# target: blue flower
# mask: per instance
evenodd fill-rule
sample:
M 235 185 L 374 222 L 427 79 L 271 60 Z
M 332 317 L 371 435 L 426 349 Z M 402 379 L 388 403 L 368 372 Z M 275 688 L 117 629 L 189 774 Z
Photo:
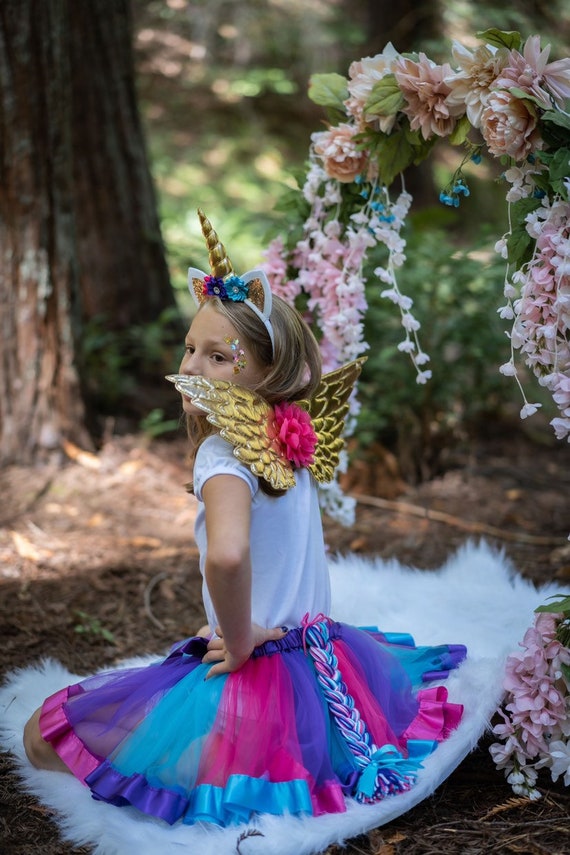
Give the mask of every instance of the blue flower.
M 242 279 L 236 275 L 232 275 L 226 279 L 224 283 L 226 294 L 226 298 L 234 302 L 243 302 L 248 296 L 249 292 L 249 288 L 248 284 L 244 283 Z

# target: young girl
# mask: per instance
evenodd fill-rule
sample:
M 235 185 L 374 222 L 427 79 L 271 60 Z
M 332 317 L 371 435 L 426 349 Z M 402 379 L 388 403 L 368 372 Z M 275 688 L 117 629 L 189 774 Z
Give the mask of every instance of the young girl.
M 465 657 L 463 646 L 416 648 L 409 636 L 393 637 L 335 622 L 330 617 L 330 590 L 315 478 L 330 478 L 339 449 L 339 435 L 347 399 L 359 364 L 322 379 L 318 344 L 297 312 L 272 294 L 261 270 L 237 278 L 207 219 L 201 214 L 213 275 L 190 268 L 190 290 L 200 305 L 188 332 L 180 373 L 170 378 L 181 392 L 192 445 L 194 489 L 198 504 L 195 533 L 199 550 L 207 624 L 196 636 L 176 644 L 168 656 L 145 667 L 99 673 L 48 698 L 26 725 L 24 741 L 29 760 L 37 767 L 70 771 L 90 788 L 94 797 L 118 806 L 129 805 L 169 823 L 205 821 L 222 825 L 248 821 L 255 813 L 315 815 L 345 811 L 347 797 L 370 803 L 412 787 L 420 764 L 457 725 L 463 708 L 447 702 L 445 687 L 436 684 Z

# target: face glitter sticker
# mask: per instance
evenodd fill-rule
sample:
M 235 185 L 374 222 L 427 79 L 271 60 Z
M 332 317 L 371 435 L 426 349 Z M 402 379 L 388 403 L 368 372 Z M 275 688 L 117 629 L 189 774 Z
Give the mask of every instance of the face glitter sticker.
M 234 374 L 238 373 L 246 367 L 245 351 L 240 347 L 239 339 L 233 339 L 227 335 L 224 340 L 231 348 L 233 355 L 234 368 L 233 369 Z

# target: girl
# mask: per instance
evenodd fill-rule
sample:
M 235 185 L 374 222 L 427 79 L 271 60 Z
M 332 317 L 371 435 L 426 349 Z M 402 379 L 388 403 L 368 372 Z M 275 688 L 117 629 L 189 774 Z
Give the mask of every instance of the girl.
M 330 590 L 315 478 L 330 478 L 338 456 L 342 419 L 359 365 L 322 378 L 318 344 L 297 312 L 272 294 L 261 270 L 236 277 L 216 234 L 200 211 L 213 275 L 190 268 L 190 289 L 199 306 L 187 336 L 180 374 L 170 378 L 181 392 L 192 446 L 194 485 L 198 506 L 195 534 L 199 548 L 207 625 L 194 637 L 177 644 L 166 658 L 147 666 L 97 674 L 48 698 L 27 724 L 23 741 L 30 761 L 37 767 L 70 771 L 90 788 L 94 797 L 118 806 L 129 805 L 169 823 L 206 821 L 222 825 L 247 821 L 256 813 L 311 815 L 345 811 L 347 797 L 371 802 L 412 787 L 421 762 L 460 721 L 462 707 L 448 703 L 443 685 L 422 688 L 422 682 L 440 680 L 466 655 L 463 646 L 416 648 L 408 636 L 390 637 L 330 620 Z

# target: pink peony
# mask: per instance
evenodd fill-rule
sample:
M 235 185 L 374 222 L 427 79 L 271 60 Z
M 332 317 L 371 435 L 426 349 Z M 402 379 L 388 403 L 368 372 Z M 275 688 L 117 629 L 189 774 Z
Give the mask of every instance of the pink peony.
M 419 62 L 402 58 L 395 64 L 394 74 L 407 104 L 401 109 L 408 117 L 412 130 L 421 129 L 422 137 L 427 140 L 434 136 L 446 137 L 453 131 L 457 118 L 465 113 L 465 104 L 449 103 L 447 97 L 452 90 L 446 81 L 452 74 L 452 70 L 448 63 L 439 66 L 429 60 L 425 54 L 419 52 Z
M 531 153 L 543 148 L 543 142 L 538 131 L 536 111 L 531 103 L 516 97 L 506 90 L 496 90 L 490 94 L 481 116 L 481 131 L 490 152 L 495 156 L 508 155 L 516 161 L 523 161 Z
M 277 437 L 281 444 L 284 456 L 298 467 L 305 467 L 311 465 L 314 459 L 314 454 L 318 439 L 313 427 L 309 413 L 294 403 L 283 402 L 274 407 L 275 420 L 277 428 Z
M 352 183 L 356 177 L 366 171 L 368 163 L 368 157 L 365 151 L 358 149 L 354 137 L 357 132 L 354 126 L 342 122 L 339 126 L 331 127 L 328 131 L 313 133 L 312 138 L 315 154 L 323 160 L 325 170 L 330 177 L 344 183 Z

